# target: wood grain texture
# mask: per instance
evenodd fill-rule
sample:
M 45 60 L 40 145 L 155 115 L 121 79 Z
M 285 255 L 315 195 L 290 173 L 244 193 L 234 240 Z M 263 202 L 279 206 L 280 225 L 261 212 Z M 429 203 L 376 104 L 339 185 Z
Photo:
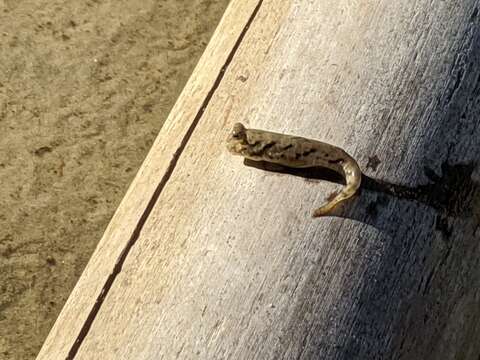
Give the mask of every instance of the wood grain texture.
M 65 358 L 111 272 L 116 273 L 73 358 L 156 359 L 477 359 L 480 354 L 480 44 L 479 5 L 477 0 L 451 1 L 421 0 L 413 2 L 328 0 L 320 1 L 234 1 L 119 209 L 38 358 L 43 359 Z M 362 194 L 335 217 L 312 219 L 309 214 L 337 185 L 248 167 L 225 151 L 225 139 L 233 123 L 241 121 L 252 127 L 315 138 L 342 147 L 355 157 L 367 176 Z M 228 55 L 253 12 L 254 18 L 209 99 L 190 135 L 188 130 L 225 63 Z M 167 172 L 168 176 L 151 209 L 138 226 L 142 212 Z M 138 235 L 118 271 L 112 270 L 137 227 Z M 178 156 L 172 169 L 171 157 Z

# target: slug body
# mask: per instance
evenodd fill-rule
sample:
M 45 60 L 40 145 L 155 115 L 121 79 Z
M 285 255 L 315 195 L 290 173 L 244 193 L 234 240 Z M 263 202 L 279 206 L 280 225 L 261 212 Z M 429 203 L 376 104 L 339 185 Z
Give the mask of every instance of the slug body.
M 356 161 L 341 148 L 325 143 L 300 137 L 253 129 L 247 129 L 240 123 L 236 123 L 227 140 L 227 148 L 232 154 L 239 155 L 251 160 L 269 162 L 292 168 L 299 168 L 322 167 L 330 169 L 345 177 L 346 185 L 342 191 L 324 205 L 314 211 L 313 217 L 318 217 L 326 215 L 340 203 L 354 196 L 361 184 L 361 171 Z

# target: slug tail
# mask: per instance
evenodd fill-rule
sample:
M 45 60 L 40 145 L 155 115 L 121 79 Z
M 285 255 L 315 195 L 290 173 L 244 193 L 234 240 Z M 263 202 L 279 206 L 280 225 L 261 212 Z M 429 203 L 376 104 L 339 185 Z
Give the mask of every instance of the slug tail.
M 337 205 L 345 201 L 350 198 L 356 194 L 361 184 L 361 171 L 356 161 L 351 158 L 345 162 L 343 166 L 343 170 L 346 182 L 346 185 L 343 190 L 327 203 L 314 211 L 313 216 L 314 218 L 328 215 Z

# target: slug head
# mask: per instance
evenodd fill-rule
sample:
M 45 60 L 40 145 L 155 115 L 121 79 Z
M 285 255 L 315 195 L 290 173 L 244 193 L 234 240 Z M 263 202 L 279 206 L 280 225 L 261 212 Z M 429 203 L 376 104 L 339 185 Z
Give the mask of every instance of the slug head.
M 232 154 L 239 155 L 244 155 L 245 150 L 247 149 L 249 145 L 247 139 L 247 130 L 242 123 L 236 123 L 233 128 L 227 139 L 227 148 Z

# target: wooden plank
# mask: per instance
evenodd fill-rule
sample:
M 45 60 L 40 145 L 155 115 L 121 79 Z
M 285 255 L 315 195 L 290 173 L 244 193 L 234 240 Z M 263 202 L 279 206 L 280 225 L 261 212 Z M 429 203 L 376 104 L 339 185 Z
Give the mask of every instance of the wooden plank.
M 174 110 L 59 319 L 39 358 L 64 358 L 88 312 L 117 260 L 121 261 L 101 306 L 97 309 L 72 358 L 159 359 L 293 359 L 359 359 L 382 358 L 409 359 L 478 359 L 480 348 L 480 171 L 478 166 L 480 150 L 480 34 L 478 0 L 466 0 L 462 2 L 427 0 L 412 2 L 330 0 L 306 2 L 267 0 L 260 2 L 233 2 L 207 53 L 212 52 L 224 32 L 253 15 L 253 20 L 242 38 L 231 62 L 222 73 L 218 57 L 205 56 Z M 310 137 L 341 146 L 357 158 L 366 175 L 363 193 L 336 217 L 312 219 L 310 213 L 336 185 L 248 167 L 225 151 L 224 141 L 233 123 L 243 121 L 249 126 Z M 190 97 L 205 82 L 212 86 L 213 77 L 218 80 L 198 124 L 184 112 L 200 109 Z M 166 179 L 146 215 L 139 223 L 139 215 L 161 179 Z M 136 225 L 138 236 L 123 258 L 119 254 L 126 245 L 111 234 L 129 239 Z M 74 336 L 61 336 L 75 326 Z

